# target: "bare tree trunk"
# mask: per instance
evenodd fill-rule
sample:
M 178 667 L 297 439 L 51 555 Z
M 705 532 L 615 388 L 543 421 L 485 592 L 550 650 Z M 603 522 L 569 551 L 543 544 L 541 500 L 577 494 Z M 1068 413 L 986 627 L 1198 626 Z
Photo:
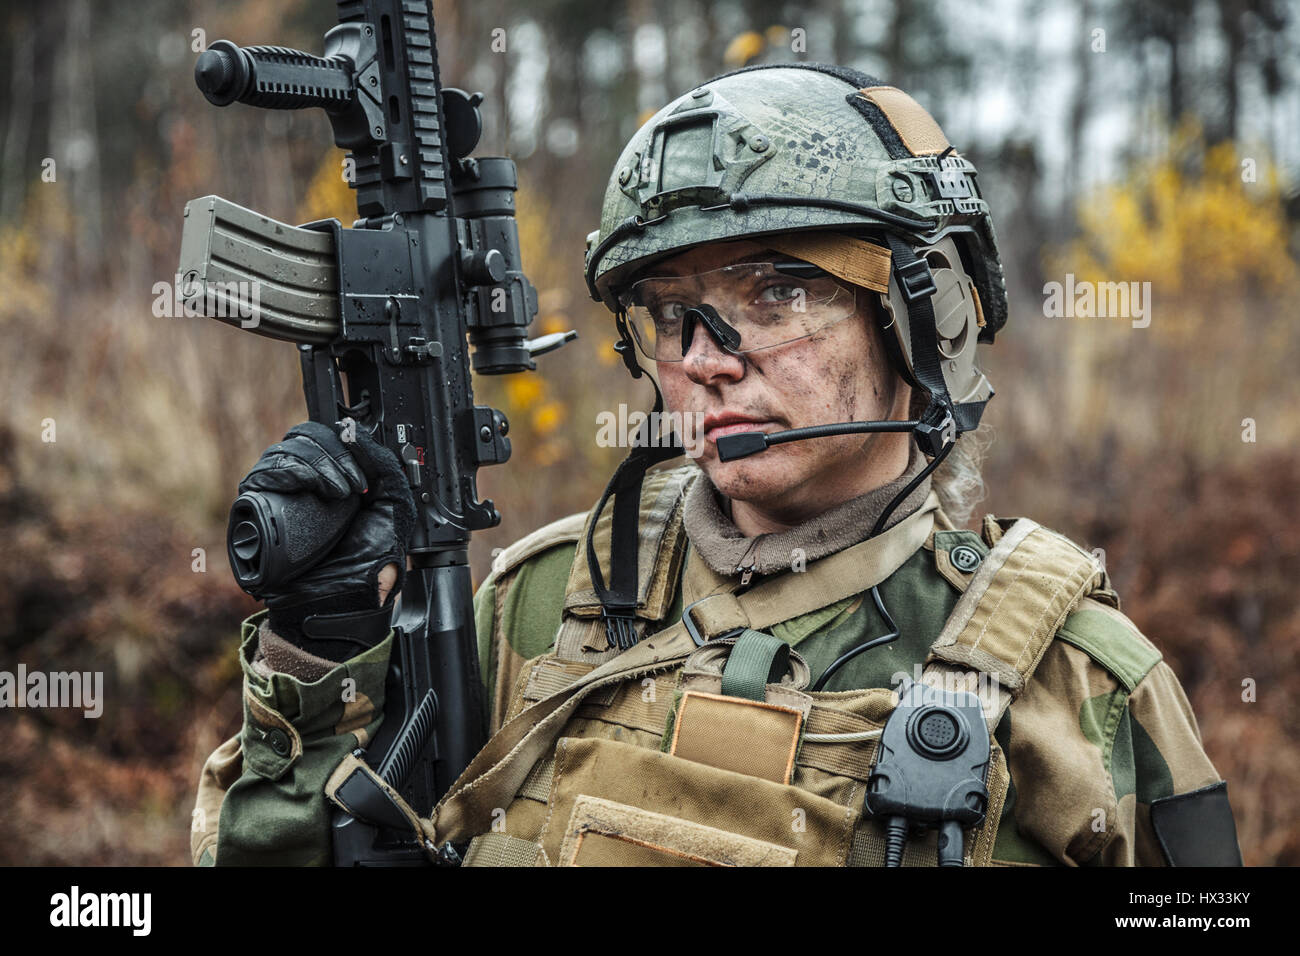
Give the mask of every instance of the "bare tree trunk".
M 511 155 L 511 116 L 509 98 L 509 85 L 511 58 L 514 54 L 513 39 L 510 35 L 508 25 L 511 3 L 507 0 L 498 0 L 494 21 L 489 32 L 498 28 L 506 30 L 505 41 L 505 48 L 499 52 L 493 47 L 489 47 L 493 57 L 495 89 L 499 104 L 497 115 L 499 119 L 498 136 L 500 155 Z
M 457 86 L 466 69 L 466 58 L 461 51 L 467 49 L 466 37 L 462 32 L 464 22 L 460 12 L 458 0 L 433 0 L 434 23 L 438 41 L 437 46 L 440 73 L 444 85 Z
M 707 4 L 702 6 L 700 13 L 703 19 L 704 27 L 701 45 L 697 48 L 699 55 L 694 64 L 696 75 L 693 82 L 701 83 L 718 72 L 721 55 L 721 50 L 719 46 L 718 26 L 712 5 Z
M 1244 50 L 1245 41 L 1238 3 L 1233 0 L 1218 0 L 1220 20 L 1227 44 L 1227 53 L 1223 67 L 1224 107 L 1220 122 L 1213 127 L 1210 137 L 1211 144 L 1227 139 L 1235 139 L 1237 134 L 1239 105 L 1238 73 Z
M 1081 27 L 1075 48 L 1074 65 L 1076 81 L 1070 108 L 1068 133 L 1070 148 L 1067 163 L 1063 214 L 1069 224 L 1073 224 L 1073 199 L 1080 194 L 1082 158 L 1084 154 L 1083 135 L 1087 120 L 1092 82 L 1092 52 L 1090 44 L 1083 38 L 1090 37 L 1093 8 L 1092 0 L 1083 0 L 1080 9 L 1080 21 Z
M 641 114 L 656 110 L 663 105 L 665 83 L 661 63 L 658 72 L 643 69 L 640 65 L 635 65 L 633 72 L 636 78 L 638 120 Z M 635 53 L 636 36 L 641 26 L 661 25 L 657 19 L 654 0 L 630 0 L 628 7 L 630 22 L 627 40 L 630 63 L 636 64 Z
M 831 0 L 830 6 L 831 10 L 833 62 L 839 65 L 846 66 L 851 63 L 853 53 L 852 46 L 853 20 L 847 9 L 848 3 L 844 0 Z
M 908 87 L 906 58 L 904 44 L 904 39 L 907 23 L 907 0 L 894 0 L 892 14 L 886 36 L 884 54 L 888 73 L 881 81 L 906 89 Z
M 662 75 L 668 99 L 685 92 L 678 87 L 675 72 L 678 59 L 674 56 L 675 46 L 673 39 L 673 32 L 676 25 L 675 6 L 674 0 L 655 0 L 655 11 L 658 24 L 663 31 L 665 56 Z
M 70 0 L 67 9 L 66 30 L 59 54 L 59 64 L 55 79 L 56 91 L 53 102 L 52 156 L 56 163 L 56 174 L 61 182 L 66 175 L 70 184 L 74 217 L 77 225 L 72 235 L 72 261 L 80 273 L 102 258 L 97 253 L 102 241 L 102 200 L 99 171 L 100 155 L 94 98 L 96 90 L 92 56 L 91 11 L 88 0 Z
M 30 19 L 23 16 L 13 24 L 12 43 L 13 48 L 9 119 L 5 133 L 3 155 L 3 167 L 5 174 L 0 192 L 0 223 L 18 216 L 31 175 L 25 167 L 32 115 L 36 37 L 36 32 Z
M 1181 38 L 1177 30 L 1171 28 L 1165 38 L 1169 48 L 1170 58 L 1170 69 L 1168 85 L 1168 97 L 1169 119 L 1171 126 L 1177 125 L 1184 111 L 1183 79 L 1179 53 L 1181 44 Z

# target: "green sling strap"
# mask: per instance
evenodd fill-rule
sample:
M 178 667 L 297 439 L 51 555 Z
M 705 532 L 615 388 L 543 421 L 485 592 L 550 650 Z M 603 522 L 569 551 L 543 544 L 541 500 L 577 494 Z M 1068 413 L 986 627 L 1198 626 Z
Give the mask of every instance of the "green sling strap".
M 779 682 L 789 662 L 790 646 L 776 636 L 748 629 L 737 637 L 723 670 L 721 682 L 722 695 L 762 702 L 765 698 L 766 684 Z

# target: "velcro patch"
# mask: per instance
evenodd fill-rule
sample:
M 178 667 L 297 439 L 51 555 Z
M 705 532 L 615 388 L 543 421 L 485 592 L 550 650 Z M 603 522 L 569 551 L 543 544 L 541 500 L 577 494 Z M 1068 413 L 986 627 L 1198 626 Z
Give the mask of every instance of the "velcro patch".
M 803 720 L 803 714 L 796 709 L 768 703 L 692 691 L 684 694 L 677 712 L 670 754 L 718 768 L 757 777 L 781 784 L 790 784 Z
M 913 155 L 930 155 L 942 152 L 949 144 L 946 136 L 931 115 L 914 99 L 904 91 L 889 86 L 868 87 L 859 91 L 860 95 L 878 107 L 894 128 L 902 142 Z

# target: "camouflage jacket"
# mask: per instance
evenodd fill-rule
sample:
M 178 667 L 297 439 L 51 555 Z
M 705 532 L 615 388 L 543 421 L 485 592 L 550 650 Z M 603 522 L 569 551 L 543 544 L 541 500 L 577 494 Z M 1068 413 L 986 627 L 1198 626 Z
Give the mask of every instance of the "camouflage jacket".
M 1081 601 L 1056 632 L 1026 686 L 997 724 L 993 735 L 1010 777 L 997 816 L 989 863 L 1004 865 L 1165 865 L 1170 859 L 1151 823 L 1152 803 L 1222 785 L 1202 746 L 1195 716 L 1175 675 L 1155 648 L 1119 610 L 1115 594 L 1104 587 Z M 382 718 L 384 672 L 391 639 L 307 682 L 259 664 L 258 615 L 245 622 L 240 657 L 244 672 L 244 727 L 209 757 L 201 776 L 191 845 L 196 864 L 328 864 L 330 806 L 323 794 L 324 782 L 347 753 L 370 740 Z M 500 554 L 475 597 L 479 652 L 493 732 L 529 706 L 528 686 L 537 679 L 533 661 L 551 652 L 574 596 L 586 516 L 579 513 L 544 527 Z M 986 518 L 984 535 L 955 528 L 939 513 L 926 540 L 879 585 L 879 592 L 901 635 L 897 640 L 852 659 L 829 686 L 836 690 L 897 687 L 899 675 L 914 676 L 997 535 L 999 524 Z M 885 633 L 885 623 L 865 591 L 774 625 L 769 632 L 792 646 L 815 674 L 866 639 Z M 698 557 L 686 542 L 681 563 L 674 566 L 655 617 L 664 624 L 681 619 L 683 580 Z M 567 726 L 566 736 L 609 735 L 609 727 L 588 719 Z M 650 514 L 664 483 L 647 479 L 642 510 Z M 659 747 L 653 731 L 628 737 L 643 747 Z

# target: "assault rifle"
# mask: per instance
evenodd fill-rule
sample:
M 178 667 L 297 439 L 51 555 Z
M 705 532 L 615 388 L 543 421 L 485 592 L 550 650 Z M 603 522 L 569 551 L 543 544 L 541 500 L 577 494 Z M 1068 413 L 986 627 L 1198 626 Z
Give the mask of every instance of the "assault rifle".
M 409 553 L 411 568 L 391 620 L 369 622 L 380 635 L 395 627 L 382 727 L 363 757 L 424 817 L 486 741 L 467 554 L 471 532 L 499 524 L 492 500 L 477 500 L 476 470 L 509 459 L 508 423 L 500 410 L 473 404 L 470 367 L 488 375 L 535 369 L 534 357 L 576 338 L 574 331 L 528 340 L 525 336 L 537 310 L 537 292 L 521 270 L 515 214 L 516 169 L 508 158 L 469 158 L 481 134 L 480 95 L 441 86 L 430 0 L 337 0 L 338 25 L 326 33 L 322 58 L 284 47 L 215 42 L 197 59 L 195 81 L 211 104 L 240 102 L 269 109 L 324 108 L 351 170 L 359 217 L 349 229 L 333 219 L 292 227 L 210 195 L 187 203 L 177 286 L 187 307 L 269 337 L 298 343 L 308 417 L 327 426 L 349 417 L 400 458 L 417 505 L 418 517 Z M 337 865 L 397 865 L 425 863 L 434 847 L 421 846 L 389 797 L 364 773 L 355 773 L 339 792 L 355 815 L 336 813 L 332 840 Z M 320 502 L 272 496 L 250 503 L 245 495 L 233 511 L 228 546 L 235 575 L 246 589 L 298 562 L 291 531 L 321 516 Z M 251 285 L 254 308 L 230 300 Z M 457 862 L 455 848 L 437 848 L 440 862 Z

